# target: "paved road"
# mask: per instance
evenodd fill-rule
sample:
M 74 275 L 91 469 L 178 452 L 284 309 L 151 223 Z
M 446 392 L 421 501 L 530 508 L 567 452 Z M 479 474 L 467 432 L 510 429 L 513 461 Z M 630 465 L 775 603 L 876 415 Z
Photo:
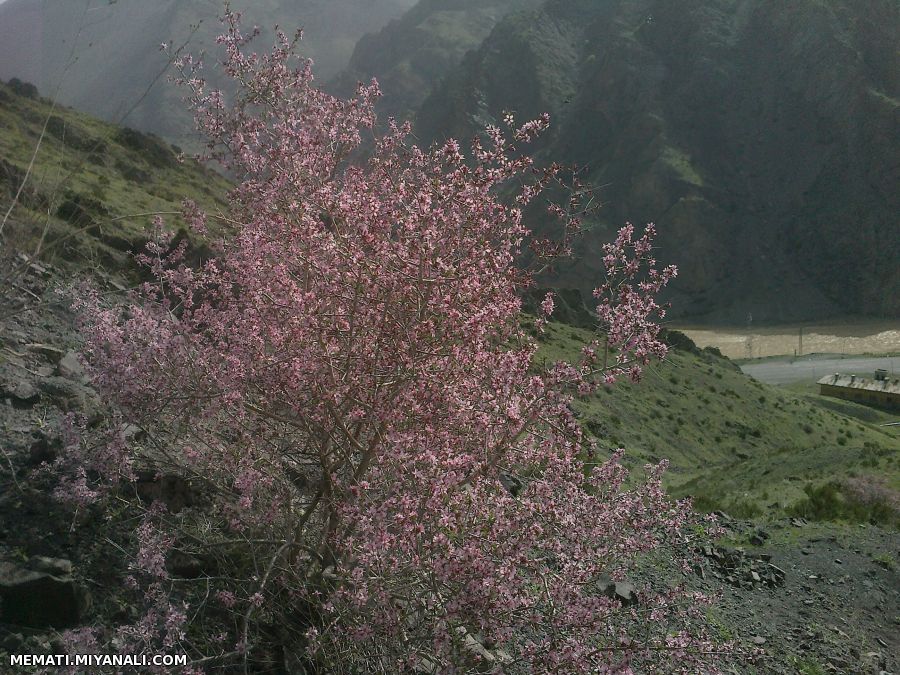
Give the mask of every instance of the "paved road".
M 814 382 L 825 375 L 837 373 L 857 375 L 863 377 L 872 377 L 875 369 L 880 368 L 887 370 L 893 377 L 900 377 L 900 357 L 840 357 L 815 355 L 796 359 L 789 357 L 782 359 L 774 359 L 741 365 L 742 371 L 754 378 L 769 384 L 786 384 L 796 382 Z

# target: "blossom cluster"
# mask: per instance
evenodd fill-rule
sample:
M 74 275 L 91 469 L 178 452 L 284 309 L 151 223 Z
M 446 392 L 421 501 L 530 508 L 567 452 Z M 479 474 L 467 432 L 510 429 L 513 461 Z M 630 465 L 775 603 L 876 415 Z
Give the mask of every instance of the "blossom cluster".
M 602 578 L 621 578 L 650 551 L 677 551 L 688 535 L 689 505 L 671 501 L 661 488 L 661 467 L 647 467 L 647 478 L 629 484 L 618 452 L 597 465 L 584 463 L 587 446 L 570 406 L 572 397 L 666 354 L 655 322 L 663 314 L 654 297 L 675 272 L 657 269 L 651 254 L 653 229 L 636 239 L 629 225 L 605 251 L 607 279 L 597 292 L 600 334 L 579 362 L 536 371 L 534 342 L 522 327 L 520 295 L 529 277 L 516 265 L 529 234 L 522 211 L 560 170 L 537 170 L 519 147 L 547 128 L 549 118 L 487 129 L 466 154 L 455 140 L 426 150 L 411 143 L 408 124 L 375 128 L 376 83 L 359 87 L 356 97 L 343 101 L 315 88 L 309 62 L 294 62 L 295 41 L 282 34 L 269 54 L 252 53 L 235 14 L 225 15 L 225 71 L 238 85 L 235 97 L 207 91 L 194 61 L 179 63 L 210 152 L 240 183 L 230 195 L 229 234 L 213 244 L 216 257 L 192 268 L 182 261 L 183 249 L 161 239 L 141 259 L 154 277 L 121 306 L 110 307 L 95 295 L 84 295 L 84 328 L 97 384 L 114 400 L 122 421 L 148 432 L 141 442 L 118 435 L 91 467 L 110 485 L 134 480 L 133 467 L 143 461 L 202 486 L 206 515 L 168 514 L 141 531 L 140 561 L 152 594 L 167 580 L 163 552 L 195 542 L 244 551 L 221 556 L 218 566 L 230 568 L 207 583 L 194 617 L 213 604 L 233 618 L 228 629 L 211 621 L 207 644 L 225 644 L 216 660 L 247 659 L 271 637 L 265 626 L 278 625 L 306 662 L 333 672 L 599 672 L 698 671 L 708 667 L 712 647 L 695 620 L 700 601 L 675 589 L 644 589 L 639 605 L 626 606 L 602 592 Z M 184 624 L 181 590 L 170 615 L 153 607 L 170 641 Z M 188 204 L 185 217 L 199 236 L 207 236 L 206 216 Z M 573 209 L 558 209 L 565 231 L 573 231 Z M 550 296 L 541 304 L 544 320 L 554 311 Z

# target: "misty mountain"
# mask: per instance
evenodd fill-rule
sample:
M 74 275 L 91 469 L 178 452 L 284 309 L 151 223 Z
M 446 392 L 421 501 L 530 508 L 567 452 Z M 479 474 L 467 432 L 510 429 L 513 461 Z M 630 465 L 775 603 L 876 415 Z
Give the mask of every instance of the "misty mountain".
M 166 57 L 159 49 L 160 43 L 172 41 L 177 47 L 190 39 L 187 49 L 195 54 L 204 49 L 215 55 L 214 37 L 222 31 L 218 19 L 224 5 L 220 0 L 10 0 L 0 5 L 0 79 L 16 77 L 35 84 L 43 94 L 51 97 L 61 81 L 59 101 L 116 123 L 134 106 L 124 123 L 181 142 L 191 134 L 191 119 L 180 99 L 182 93 L 166 82 Z M 345 67 L 360 35 L 377 30 L 413 4 L 412 0 L 240 0 L 231 2 L 232 8 L 245 11 L 247 28 L 257 24 L 262 30 L 259 49 L 266 50 L 271 43 L 271 28 L 278 23 L 289 34 L 301 26 L 306 30 L 301 52 L 315 60 L 315 74 L 323 80 Z M 154 79 L 157 84 L 146 93 Z M 195 33 L 191 27 L 200 24 Z
M 411 117 L 437 84 L 458 66 L 467 52 L 478 47 L 499 21 L 512 12 L 539 7 L 542 0 L 422 0 L 401 17 L 390 22 L 378 32 L 365 35 L 359 40 L 347 67 L 332 84 L 339 94 L 348 95 L 353 92 L 357 83 L 376 77 L 385 96 L 379 103 L 379 115 L 406 119 Z
M 560 267 L 554 282 L 588 290 L 600 271 L 599 246 L 623 221 L 656 221 L 661 232 L 659 258 L 680 265 L 672 310 L 710 320 L 742 322 L 750 312 L 758 320 L 780 321 L 849 314 L 900 315 L 900 112 L 900 5 L 894 0 L 626 0 L 548 0 L 535 10 L 507 15 L 422 104 L 417 116 L 416 132 L 424 141 L 469 136 L 511 109 L 522 120 L 549 110 L 554 128 L 540 147 L 540 157 L 583 164 L 605 205 L 581 243 L 576 264 Z

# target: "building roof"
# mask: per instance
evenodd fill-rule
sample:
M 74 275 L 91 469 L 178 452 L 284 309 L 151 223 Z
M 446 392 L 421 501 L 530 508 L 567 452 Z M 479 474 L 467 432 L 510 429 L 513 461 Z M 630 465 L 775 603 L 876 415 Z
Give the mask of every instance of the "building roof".
M 896 395 L 900 395 L 900 379 L 887 377 L 886 376 L 882 379 L 869 379 L 860 377 L 853 375 L 847 375 L 836 373 L 819 379 L 818 384 L 892 394 Z

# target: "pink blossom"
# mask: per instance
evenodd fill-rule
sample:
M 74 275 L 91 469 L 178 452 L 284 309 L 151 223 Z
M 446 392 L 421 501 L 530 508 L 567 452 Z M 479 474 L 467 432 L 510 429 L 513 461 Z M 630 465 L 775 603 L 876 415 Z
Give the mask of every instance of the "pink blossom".
M 99 386 L 126 420 L 152 430 L 170 472 L 202 479 L 210 522 L 191 523 L 190 513 L 140 526 L 138 560 L 149 608 L 142 619 L 122 634 L 137 643 L 181 640 L 184 615 L 163 560 L 180 534 L 234 540 L 241 554 L 220 557 L 233 575 L 222 574 L 214 597 L 243 617 L 231 636 L 238 651 L 252 654 L 258 634 L 252 621 L 265 612 L 270 626 L 298 622 L 302 605 L 315 625 L 291 624 L 333 672 L 394 671 L 440 663 L 440 672 L 468 672 L 474 641 L 489 646 L 496 665 L 522 663 L 522 672 L 586 673 L 706 670 L 711 643 L 681 590 L 644 588 L 641 597 L 655 613 L 653 623 L 596 591 L 600 576 L 622 576 L 655 551 L 679 557 L 688 539 L 689 505 L 667 499 L 657 466 L 630 487 L 620 454 L 586 466 L 589 451 L 570 405 L 573 394 L 585 395 L 625 374 L 636 380 L 643 366 L 667 352 L 658 335 L 661 310 L 654 297 L 675 274 L 674 267 L 658 271 L 652 256 L 653 226 L 638 239 L 628 224 L 604 250 L 605 281 L 596 291 L 599 332 L 577 363 L 559 363 L 537 373 L 534 344 L 521 322 L 521 295 L 531 278 L 516 265 L 529 236 L 520 208 L 566 175 L 557 164 L 539 171 L 519 148 L 549 127 L 547 115 L 515 127 L 511 116 L 473 141 L 467 157 L 454 140 L 427 150 L 412 143 L 407 125 L 375 129 L 376 84 L 360 85 L 356 96 L 344 101 L 314 88 L 311 65 L 294 59 L 294 42 L 281 33 L 270 53 L 249 52 L 235 14 L 225 13 L 224 72 L 241 84 L 235 96 L 206 91 L 195 60 L 182 58 L 180 80 L 189 90 L 198 126 L 209 137 L 208 155 L 243 180 L 230 194 L 229 234 L 213 259 L 192 268 L 185 264 L 183 247 L 159 234 L 140 258 L 155 280 L 132 293 L 124 307 L 111 307 L 95 293 L 85 293 L 81 304 L 89 358 Z M 587 189 L 572 172 L 570 199 L 555 209 L 564 237 L 530 246 L 540 264 L 567 252 L 585 214 Z M 79 462 L 97 467 L 107 451 L 114 471 L 99 472 L 98 489 L 121 481 L 141 449 L 111 442 L 112 451 L 81 449 Z M 196 232 L 204 233 L 207 217 L 185 202 L 185 217 Z M 550 294 L 541 302 L 542 324 L 555 305 Z M 363 133 L 373 139 L 370 154 L 362 153 Z M 93 489 L 79 473 L 81 496 Z

